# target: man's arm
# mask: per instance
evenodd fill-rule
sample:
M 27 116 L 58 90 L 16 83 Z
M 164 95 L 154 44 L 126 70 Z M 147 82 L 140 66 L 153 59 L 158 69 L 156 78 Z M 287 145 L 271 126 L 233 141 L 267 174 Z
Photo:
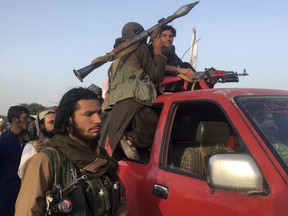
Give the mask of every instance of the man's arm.
M 22 177 L 22 171 L 23 167 L 27 160 L 33 156 L 33 155 L 37 153 L 36 152 L 34 147 L 31 143 L 27 143 L 24 148 L 21 156 L 20 164 L 18 170 L 18 175 L 21 179 Z
M 142 68 L 143 68 L 145 72 L 147 72 L 153 82 L 159 82 L 163 81 L 166 68 L 167 60 L 167 58 L 163 55 L 160 53 L 154 53 L 154 56 L 151 56 L 150 52 L 146 44 L 143 44 L 135 50 L 135 53 L 139 60 Z
M 192 69 L 188 68 L 183 68 L 167 65 L 166 66 L 166 71 L 174 72 L 177 73 L 182 74 L 186 76 L 190 79 L 192 79 L 194 76 L 194 71 L 193 73 Z
M 52 188 L 52 179 L 49 168 L 50 164 L 48 158 L 44 153 L 40 152 L 29 159 L 25 164 L 22 171 L 23 175 L 21 184 L 21 188 L 17 198 L 15 209 L 15 216 L 20 216 L 24 215 L 29 216 L 44 215 L 45 211 L 45 199 L 46 191 L 50 188 Z

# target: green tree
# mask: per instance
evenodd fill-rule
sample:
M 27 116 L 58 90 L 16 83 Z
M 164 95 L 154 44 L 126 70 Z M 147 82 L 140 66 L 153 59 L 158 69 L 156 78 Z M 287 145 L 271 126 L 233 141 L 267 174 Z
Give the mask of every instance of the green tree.
M 47 107 L 37 103 L 29 103 L 31 104 L 26 103 L 22 103 L 21 105 L 20 103 L 20 106 L 24 106 L 25 107 L 29 110 L 31 115 L 36 115 L 40 112 L 44 110 L 49 109 Z
M 0 118 L 2 118 L 7 124 L 8 121 L 7 116 L 1 115 L 0 114 Z

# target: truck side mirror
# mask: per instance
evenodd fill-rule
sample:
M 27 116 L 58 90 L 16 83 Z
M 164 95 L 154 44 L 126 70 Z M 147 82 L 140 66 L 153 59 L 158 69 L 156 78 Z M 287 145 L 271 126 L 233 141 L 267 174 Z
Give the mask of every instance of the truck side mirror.
M 228 153 L 230 154 L 216 154 L 210 157 L 208 163 L 207 178 L 208 184 L 211 188 L 220 189 L 241 191 L 245 191 L 248 193 L 264 193 L 263 181 L 264 182 L 262 173 L 255 162 L 250 155 L 240 154 Z

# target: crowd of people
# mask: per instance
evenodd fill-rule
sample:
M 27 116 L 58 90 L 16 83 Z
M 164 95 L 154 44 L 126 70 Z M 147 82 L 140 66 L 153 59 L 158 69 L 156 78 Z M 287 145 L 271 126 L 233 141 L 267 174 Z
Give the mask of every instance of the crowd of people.
M 158 115 L 151 106 L 156 98 L 161 92 L 158 88 L 165 75 L 176 75 L 180 73 L 192 80 L 195 70 L 191 67 L 181 67 L 182 62 L 175 53 L 173 40 L 176 35 L 176 31 L 172 26 L 166 25 L 156 30 L 148 43 L 146 38 L 134 45 L 133 49 L 114 60 L 108 71 L 109 82 L 108 97 L 103 100 L 101 89 L 93 84 L 87 88 L 78 87 L 71 89 L 64 94 L 58 106 L 39 112 L 34 119 L 28 109 L 22 106 L 10 106 L 7 116 L 11 128 L 4 130 L 4 121 L 0 118 L 0 212 L 4 215 L 50 215 L 68 212 L 72 215 L 119 215 L 124 216 L 128 214 L 125 196 L 125 189 L 118 175 L 118 160 L 125 158 L 133 160 L 141 160 L 140 151 L 151 147 L 158 120 Z M 121 37 L 117 39 L 114 47 L 144 31 L 143 26 L 135 22 L 130 22 L 123 26 Z M 100 135 L 106 136 L 112 152 L 111 156 L 99 143 Z M 75 184 L 72 191 L 66 192 L 65 188 L 71 184 Z M 99 196 L 98 190 L 106 191 L 103 195 Z M 105 118 L 105 131 L 101 130 Z M 86 181 L 79 183 L 81 178 Z

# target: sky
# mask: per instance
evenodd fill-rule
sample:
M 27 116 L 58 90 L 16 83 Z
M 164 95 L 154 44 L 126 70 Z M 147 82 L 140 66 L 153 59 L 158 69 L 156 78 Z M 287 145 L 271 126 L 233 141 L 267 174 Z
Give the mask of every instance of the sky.
M 63 94 L 73 87 L 87 87 L 93 83 L 101 87 L 111 61 L 96 69 L 80 82 L 73 73 L 73 69 L 79 69 L 90 64 L 92 60 L 109 52 L 113 49 L 115 39 L 121 36 L 122 27 L 128 22 L 139 22 L 146 30 L 153 26 L 161 19 L 169 16 L 182 6 L 194 2 L 187 0 L 147 0 L 143 1 L 123 0 L 107 0 L 103 1 L 91 0 L 51 0 L 47 1 L 39 0 L 0 0 L 0 100 L 0 115 L 6 115 L 10 106 L 17 105 L 21 103 L 37 103 L 47 106 L 54 106 L 58 104 Z M 189 14 L 174 20 L 170 24 L 177 29 L 177 35 L 174 42 L 178 56 L 184 61 L 189 61 L 189 52 L 185 53 L 189 49 L 192 36 L 192 28 L 195 27 L 197 31 L 198 60 L 196 70 L 202 71 L 206 68 L 213 67 L 220 70 L 234 71 L 240 73 L 245 69 L 249 76 L 241 77 L 239 83 L 217 84 L 216 88 L 224 87 L 263 88 L 288 90 L 286 78 L 288 70 L 288 45 L 287 41 L 288 29 L 288 0 L 282 0 L 243 0 L 239 1 L 227 0 L 200 0 L 199 4 L 192 9 Z

